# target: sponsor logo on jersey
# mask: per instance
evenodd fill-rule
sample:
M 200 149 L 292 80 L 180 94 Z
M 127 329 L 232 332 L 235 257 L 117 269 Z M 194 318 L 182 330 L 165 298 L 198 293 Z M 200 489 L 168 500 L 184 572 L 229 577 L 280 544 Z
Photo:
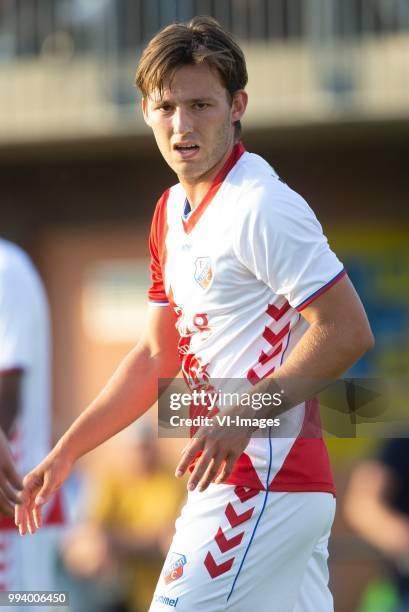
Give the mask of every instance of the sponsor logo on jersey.
M 172 607 L 176 608 L 178 601 L 179 598 L 170 598 L 166 596 L 162 595 L 155 595 L 154 597 L 154 601 Z
M 207 289 L 210 285 L 213 278 L 213 274 L 211 266 L 211 257 L 197 257 L 195 264 L 195 273 L 194 277 L 196 281 L 203 289 Z
M 186 556 L 182 554 L 176 553 L 171 553 L 171 558 L 170 563 L 164 570 L 164 580 L 166 584 L 168 584 L 180 578 L 183 574 L 183 567 L 186 563 Z

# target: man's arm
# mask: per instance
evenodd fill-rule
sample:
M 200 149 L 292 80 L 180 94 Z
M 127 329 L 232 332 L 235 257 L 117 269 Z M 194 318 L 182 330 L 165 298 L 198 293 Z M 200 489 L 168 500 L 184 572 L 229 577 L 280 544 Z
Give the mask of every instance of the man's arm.
M 374 340 L 364 308 L 361 301 L 348 277 L 344 278 L 304 309 L 301 314 L 308 322 L 310 326 L 283 365 L 271 377 L 273 382 L 276 378 L 280 383 L 287 379 L 289 383 L 288 393 L 292 407 L 307 398 L 304 393 L 309 393 L 310 389 L 304 390 L 301 382 L 305 381 L 307 387 L 315 380 L 329 382 L 338 378 L 364 354 L 374 346 Z M 315 393 L 313 387 L 310 392 Z M 303 395 L 300 397 L 300 388 Z
M 324 380 L 328 382 L 337 378 L 373 346 L 374 340 L 363 306 L 352 284 L 346 276 L 302 311 L 302 315 L 311 325 L 283 365 L 268 378 L 255 385 L 252 390 L 255 394 L 267 392 L 271 394 L 284 389 L 284 398 L 289 398 L 284 407 L 266 407 L 255 414 L 251 408 L 230 409 L 235 414 L 242 412 L 244 417 L 263 418 L 273 417 L 307 399 L 317 391 Z M 185 448 L 183 456 L 176 470 L 176 476 L 182 476 L 199 451 L 203 452 L 188 481 L 188 489 L 193 490 L 199 483 L 199 490 L 205 490 L 219 472 L 215 482 L 223 482 L 230 474 L 236 461 L 247 445 L 251 434 L 251 429 L 234 437 L 223 433 L 222 427 L 201 428 Z M 314 380 L 318 386 L 314 389 Z
M 17 415 L 19 410 L 21 383 L 23 373 L 20 370 L 7 373 L 0 374 L 0 513 L 8 514 L 12 514 L 14 509 L 12 504 L 19 503 L 19 498 L 16 490 L 22 489 L 22 482 L 15 469 L 6 436 L 10 431 Z
M 2 430 L 0 428 L 0 514 L 2 513 L 12 515 L 14 509 L 13 505 L 20 502 L 16 490 L 22 490 L 22 483 L 20 478 L 15 469 L 10 450 L 8 446 L 7 439 Z
M 58 449 L 74 461 L 120 431 L 140 416 L 157 401 L 158 378 L 173 378 L 180 369 L 180 362 L 177 353 L 178 334 L 175 327 L 175 317 L 171 307 L 150 307 L 148 315 L 147 329 L 143 337 L 136 347 L 126 356 L 98 396 L 76 420 L 57 445 Z
M 107 384 L 96 398 L 74 422 L 42 463 L 24 478 L 24 507 L 16 508 L 16 524 L 20 526 L 20 532 L 25 534 L 27 526 L 32 534 L 41 520 L 39 509 L 67 478 L 75 461 L 80 457 L 120 431 L 143 414 L 157 399 L 158 378 L 173 378 L 181 368 L 177 353 L 178 334 L 175 328 L 175 318 L 171 307 L 150 307 L 145 334 L 139 343 L 123 360 Z
M 0 427 L 8 436 L 20 409 L 20 403 L 22 379 L 24 372 L 20 369 L 8 372 L 0 373 Z

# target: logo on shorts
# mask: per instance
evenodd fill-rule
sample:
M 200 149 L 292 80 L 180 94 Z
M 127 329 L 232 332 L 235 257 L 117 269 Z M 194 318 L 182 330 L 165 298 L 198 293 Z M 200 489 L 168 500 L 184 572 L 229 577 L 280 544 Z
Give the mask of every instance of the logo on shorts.
M 196 259 L 195 266 L 196 264 L 194 277 L 196 281 L 204 290 L 209 287 L 213 278 L 213 274 L 211 266 L 211 257 L 199 257 Z
M 154 601 L 168 606 L 176 608 L 178 601 L 179 598 L 170 598 L 166 596 L 162 595 L 155 595 L 154 597 Z
M 187 563 L 185 555 L 177 553 L 171 553 L 170 563 L 164 570 L 164 580 L 166 584 L 168 584 L 180 578 L 183 574 L 183 566 Z

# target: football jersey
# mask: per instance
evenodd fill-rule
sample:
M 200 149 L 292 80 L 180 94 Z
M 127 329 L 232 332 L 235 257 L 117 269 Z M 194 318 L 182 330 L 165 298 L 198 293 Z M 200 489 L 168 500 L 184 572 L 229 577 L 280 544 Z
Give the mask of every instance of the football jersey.
M 175 310 L 180 337 L 179 348 L 183 374 L 192 390 L 216 379 L 241 380 L 241 392 L 273 373 L 288 357 L 309 326 L 300 313 L 307 305 L 344 276 L 343 266 L 332 251 L 313 212 L 303 198 L 282 182 L 272 167 L 258 155 L 247 153 L 239 142 L 199 205 L 187 215 L 186 195 L 180 183 L 167 190 L 159 200 L 153 218 L 150 239 L 152 284 L 149 293 L 149 301 L 158 306 L 169 305 Z M 273 436 L 270 429 L 263 438 L 259 431 L 253 435 L 245 451 L 238 460 L 227 483 L 275 491 L 334 491 L 333 482 L 326 447 L 320 435 L 303 435 L 307 423 L 318 422 L 316 401 L 307 401 L 281 415 L 280 437 Z

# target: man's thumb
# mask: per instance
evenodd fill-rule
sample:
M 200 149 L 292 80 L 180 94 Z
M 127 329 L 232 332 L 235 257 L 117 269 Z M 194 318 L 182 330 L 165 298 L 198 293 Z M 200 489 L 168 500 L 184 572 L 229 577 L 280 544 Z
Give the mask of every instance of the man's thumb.
M 51 484 L 51 482 L 49 478 L 45 477 L 43 484 L 40 490 L 36 496 L 35 499 L 35 504 L 36 506 L 40 506 L 44 505 L 52 494 L 53 492 L 53 488 Z

